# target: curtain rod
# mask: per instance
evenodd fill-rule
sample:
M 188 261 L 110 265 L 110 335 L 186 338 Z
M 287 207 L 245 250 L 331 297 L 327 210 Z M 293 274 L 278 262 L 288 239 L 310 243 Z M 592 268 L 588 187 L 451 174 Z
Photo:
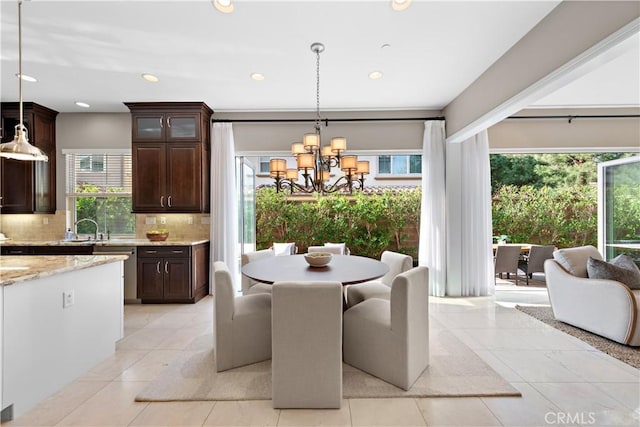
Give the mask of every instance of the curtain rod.
M 614 114 L 610 115 L 543 115 L 521 116 L 510 116 L 506 118 L 511 119 L 567 119 L 570 123 L 573 119 L 588 118 L 586 119 L 601 118 L 640 118 L 640 114 Z
M 640 114 L 614 114 L 610 115 L 542 115 L 510 116 L 506 119 L 564 119 L 569 121 L 570 124 L 573 119 L 624 118 L 640 118 Z M 327 126 L 331 122 L 367 122 L 390 121 L 421 121 L 434 120 L 441 121 L 445 120 L 445 116 L 437 116 L 433 117 L 409 117 L 387 118 L 339 118 L 333 119 L 325 118 L 320 120 Z M 310 123 L 315 122 L 315 119 L 246 119 L 218 119 L 212 118 L 211 123 Z
M 328 126 L 329 122 L 365 122 L 388 121 L 408 121 L 445 120 L 444 116 L 439 116 L 435 117 L 410 117 L 388 118 L 340 118 L 332 119 L 326 118 L 319 120 L 325 123 L 325 126 Z M 304 123 L 315 122 L 315 119 L 309 118 L 311 119 L 239 119 L 235 120 L 231 119 L 215 119 L 211 118 L 212 123 L 294 123 L 299 122 Z

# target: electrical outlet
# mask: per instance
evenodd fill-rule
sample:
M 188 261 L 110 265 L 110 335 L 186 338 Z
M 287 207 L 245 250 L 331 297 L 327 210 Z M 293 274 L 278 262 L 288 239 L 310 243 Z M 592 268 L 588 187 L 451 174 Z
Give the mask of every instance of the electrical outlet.
M 148 225 L 155 225 L 156 223 L 156 217 L 147 216 L 146 218 L 145 216 L 145 224 Z
M 74 305 L 75 301 L 74 290 L 71 290 L 67 291 L 63 291 L 63 308 L 67 308 L 73 305 Z
M 48 217 L 43 217 L 42 221 L 43 225 L 47 225 L 49 224 L 49 220 Z
M 193 222 L 193 218 L 194 217 L 190 216 L 188 218 L 188 223 L 189 225 L 193 225 L 194 221 Z
M 160 224 L 166 224 L 166 217 L 160 217 Z

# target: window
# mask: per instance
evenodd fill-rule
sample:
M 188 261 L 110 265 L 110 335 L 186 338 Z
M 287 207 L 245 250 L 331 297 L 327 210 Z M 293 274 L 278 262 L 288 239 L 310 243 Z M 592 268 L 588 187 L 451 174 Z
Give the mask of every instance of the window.
M 422 160 L 421 155 L 382 155 L 378 157 L 378 174 L 403 175 L 421 174 L 421 166 Z
M 109 233 L 113 236 L 130 236 L 135 234 L 135 215 L 131 213 L 132 175 L 132 166 L 131 153 L 127 151 L 110 151 L 106 153 L 88 153 L 79 151 L 65 150 L 66 168 L 66 198 L 70 225 L 83 218 L 90 218 L 98 223 L 98 233 Z M 89 220 L 78 224 L 77 234 L 93 234 L 95 226 Z
M 261 174 L 269 174 L 270 172 L 270 157 L 261 156 L 259 160 L 259 169 L 258 173 Z
M 100 154 L 93 154 L 91 155 L 78 155 L 78 162 L 80 170 L 84 172 L 104 172 L 105 162 L 105 156 Z

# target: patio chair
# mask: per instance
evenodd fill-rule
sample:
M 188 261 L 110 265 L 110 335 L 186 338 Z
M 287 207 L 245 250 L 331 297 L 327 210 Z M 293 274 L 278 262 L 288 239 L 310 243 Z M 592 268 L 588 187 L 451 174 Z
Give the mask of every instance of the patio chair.
M 546 246 L 532 245 L 529 253 L 519 260 L 518 268 L 525 273 L 526 281 L 526 285 L 529 286 L 529 279 L 532 278 L 533 273 L 544 273 L 544 264 L 545 260 L 553 258 L 553 253 L 556 248 L 552 245 Z
M 521 246 L 515 245 L 498 245 L 494 257 L 494 285 L 495 283 L 495 276 L 499 274 L 501 279 L 503 273 L 507 273 L 507 279 L 510 273 L 515 273 L 516 285 L 518 284 L 518 263 L 520 258 Z

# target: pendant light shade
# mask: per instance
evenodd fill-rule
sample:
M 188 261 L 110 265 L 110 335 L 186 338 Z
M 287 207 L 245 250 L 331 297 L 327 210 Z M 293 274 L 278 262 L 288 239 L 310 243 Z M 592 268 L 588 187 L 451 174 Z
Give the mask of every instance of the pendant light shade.
M 11 142 L 0 144 L 0 157 L 18 160 L 31 161 L 48 161 L 48 157 L 43 151 L 29 143 L 27 130 L 24 125 L 23 114 L 22 78 L 18 77 L 19 85 L 19 104 L 20 120 L 19 124 L 15 126 L 15 131 L 14 140 Z M 18 0 L 18 61 L 19 69 L 18 76 L 22 76 L 22 25 L 21 14 L 22 0 Z
M 13 141 L 6 143 L 0 145 L 0 156 L 10 159 L 32 161 L 48 161 L 48 157 L 42 150 L 28 143 L 27 129 L 22 125 L 20 124 L 15 126 L 15 136 Z

